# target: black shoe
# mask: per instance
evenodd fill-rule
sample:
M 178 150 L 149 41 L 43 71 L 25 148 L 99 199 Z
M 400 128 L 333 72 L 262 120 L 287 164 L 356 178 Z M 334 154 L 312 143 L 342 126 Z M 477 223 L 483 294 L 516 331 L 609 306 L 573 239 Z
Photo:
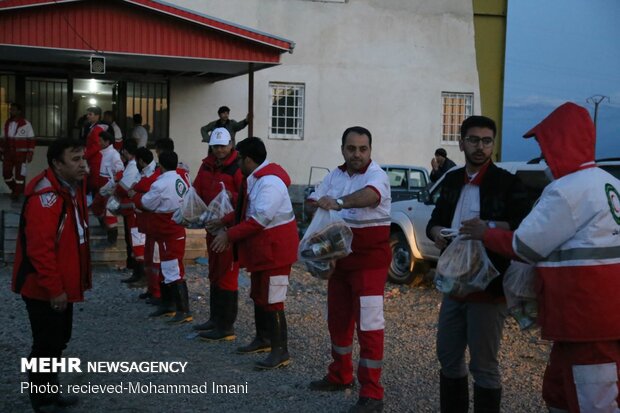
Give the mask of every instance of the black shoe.
M 148 315 L 148 317 L 153 318 L 164 316 L 167 317 L 171 317 L 175 316 L 176 313 L 173 307 L 160 305 L 157 309 Z
M 145 302 L 146 304 L 153 305 L 157 306 L 161 304 L 161 298 L 154 297 L 150 297 L 145 300 Z
M 270 370 L 288 366 L 291 362 L 290 356 L 287 350 L 281 347 L 272 347 L 271 351 L 267 357 L 263 360 L 255 363 L 255 370 Z
M 271 352 L 271 344 L 269 340 L 263 338 L 255 337 L 251 343 L 245 346 L 238 347 L 235 351 L 239 354 L 251 354 L 256 353 Z
M 149 317 L 159 317 L 163 316 L 172 317 L 175 313 L 175 308 L 170 285 L 160 282 L 161 302 L 155 311 L 149 314 Z
M 147 291 L 142 293 L 137 297 L 140 299 L 147 299 L 152 297 L 152 294 L 149 292 Z
M 335 383 L 329 380 L 327 376 L 322 378 L 322 379 L 310 382 L 309 389 L 315 391 L 327 391 L 331 392 L 338 391 L 344 391 L 348 389 L 352 389 L 354 386 L 354 381 L 347 384 Z
M 198 331 L 208 331 L 212 330 L 216 328 L 216 326 L 215 322 L 211 319 L 210 319 L 204 323 L 193 326 L 193 330 Z
M 274 369 L 286 366 L 291 363 L 287 345 L 287 325 L 284 310 L 280 310 L 278 311 L 273 311 L 265 312 L 268 323 L 270 333 L 271 351 L 265 360 L 256 362 L 254 367 L 259 370 L 263 370 Z
M 187 322 L 191 322 L 193 319 L 189 306 L 189 297 L 186 281 L 178 281 L 167 285 L 170 290 L 173 301 L 176 305 L 176 313 L 171 319 L 166 322 L 169 324 L 181 324 Z
M 208 341 L 230 341 L 235 340 L 236 337 L 233 329 L 229 330 L 222 330 L 218 328 L 208 331 L 204 331 L 199 333 L 199 337 L 203 340 Z
M 54 403 L 58 406 L 65 407 L 67 407 L 75 405 L 79 402 L 79 398 L 77 396 L 73 395 L 59 395 L 57 399 L 56 399 Z
M 360 397 L 357 403 L 351 407 L 348 411 L 350 413 L 382 413 L 384 405 L 383 400 L 379 400 L 370 398 Z
M 182 312 L 176 311 L 172 317 L 169 320 L 165 321 L 169 324 L 182 324 L 186 322 L 191 322 L 193 319 L 192 314 L 188 312 Z
M 111 228 L 107 230 L 107 241 L 109 245 L 115 245 L 117 241 L 118 237 L 118 229 L 116 228 Z

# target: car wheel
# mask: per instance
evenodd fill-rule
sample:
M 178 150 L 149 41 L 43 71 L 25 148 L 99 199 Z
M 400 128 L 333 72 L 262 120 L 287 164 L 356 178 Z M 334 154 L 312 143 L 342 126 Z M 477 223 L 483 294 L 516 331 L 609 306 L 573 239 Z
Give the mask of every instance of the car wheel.
M 408 284 L 413 282 L 417 276 L 414 272 L 414 267 L 416 266 L 416 262 L 414 258 L 405 236 L 401 231 L 391 232 L 390 239 L 390 245 L 392 253 L 392 259 L 388 271 L 388 280 L 397 284 Z

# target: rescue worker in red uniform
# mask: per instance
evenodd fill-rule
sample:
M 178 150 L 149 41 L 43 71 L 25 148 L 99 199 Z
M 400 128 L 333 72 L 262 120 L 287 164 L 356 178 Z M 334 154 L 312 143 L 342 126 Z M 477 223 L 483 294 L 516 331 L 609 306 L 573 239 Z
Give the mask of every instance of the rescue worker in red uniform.
M 206 237 L 209 263 L 210 299 L 210 313 L 209 320 L 194 327 L 195 330 L 201 331 L 200 338 L 213 341 L 231 340 L 235 338 L 233 326 L 237 316 L 238 300 L 238 286 L 239 264 L 233 260 L 232 248 L 227 249 L 220 253 L 215 253 L 211 245 L 215 236 L 207 231 Z M 229 132 L 224 128 L 218 128 L 212 132 L 209 144 L 210 152 L 204 160 L 193 183 L 196 193 L 208 205 L 222 190 L 222 184 L 229 195 L 234 206 L 244 177 L 237 163 L 238 153 L 234 149 Z
M 150 216 L 152 213 L 135 207 L 135 205 L 132 200 L 127 206 L 131 206 L 136 214 L 136 223 L 138 232 L 145 235 L 144 259 L 145 273 L 147 280 L 147 291 L 139 296 L 142 299 L 149 299 L 150 302 L 162 305 L 160 301 L 161 294 L 160 287 L 160 269 L 159 248 L 153 236 Z M 161 172 L 154 160 L 152 152 L 146 148 L 142 147 L 137 149 L 135 158 L 140 175 L 140 180 L 132 188 L 127 191 L 130 198 L 132 198 L 137 194 L 144 194 L 148 192 L 151 186 L 159 176 Z M 161 313 L 158 308 L 152 315 L 154 316 L 166 315 L 173 315 L 175 309 L 170 302 L 168 307 Z
M 245 178 L 240 192 L 236 218 L 233 212 L 219 222 L 207 222 L 207 228 L 211 231 L 219 229 L 224 224 L 234 221 L 235 225 L 220 233 L 213 239 L 212 248 L 214 252 L 221 253 L 233 242 L 238 253 L 239 265 L 251 273 L 251 296 L 255 305 L 256 337 L 249 345 L 238 348 L 237 352 L 244 354 L 266 351 L 271 351 L 266 359 L 255 364 L 256 369 L 273 369 L 287 365 L 291 362 L 288 350 L 287 327 L 284 309 L 284 303 L 292 264 L 297 260 L 298 235 L 296 222 L 287 188 L 291 182 L 289 176 L 281 166 L 268 161 L 265 145 L 260 138 L 252 137 L 239 142 L 236 146 L 240 168 Z
M 555 180 L 546 187 L 536 205 L 515 231 L 488 228 L 483 221 L 475 219 L 463 222 L 461 232 L 475 239 L 483 240 L 485 247 L 498 253 L 534 264 L 537 272 L 538 316 L 542 338 L 554 341 L 543 382 L 543 397 L 550 412 L 558 413 L 565 412 L 577 413 L 618 412 L 620 403 L 618 373 L 620 365 L 620 314 L 617 307 L 620 286 L 620 181 L 600 168 L 594 163 L 595 145 L 595 128 L 586 109 L 572 103 L 564 103 L 523 137 L 535 137 Z
M 167 323 L 178 324 L 193 321 L 189 306 L 189 299 L 187 286 L 184 278 L 185 274 L 183 262 L 186 238 L 184 228 L 172 220 L 173 213 L 181 207 L 183 197 L 189 186 L 177 173 L 178 157 L 175 152 L 161 152 L 158 157 L 161 174 L 151 186 L 148 192 L 144 194 L 136 194 L 132 199 L 137 208 L 152 212 L 150 218 L 151 232 L 155 241 L 159 247 L 161 273 L 164 279 L 160 285 L 162 296 L 162 311 L 172 300 L 177 308 L 175 314 Z
M 58 139 L 49 146 L 47 154 L 49 168 L 37 176 L 28 184 L 20 221 L 12 283 L 12 290 L 21 295 L 26 305 L 32 330 L 33 342 L 29 358 L 60 358 L 71 336 L 72 327 L 73 303 L 84 301 L 84 291 L 91 288 L 91 273 L 85 190 L 86 165 L 82 142 L 70 139 Z M 78 398 L 65 395 L 40 393 L 30 393 L 31 404 L 36 412 L 56 411 L 59 407 L 75 404 Z M 29 382 L 36 386 L 58 385 L 58 373 L 29 372 Z
M 35 145 L 35 135 L 31 124 L 23 116 L 22 106 L 16 103 L 12 103 L 10 107 L 10 116 L 5 123 L 2 133 L 3 138 L 0 144 L 0 158 L 3 162 L 3 177 L 7 185 L 11 190 L 11 198 L 16 201 L 24 191 L 24 187 L 26 172 L 26 165 L 32 161 Z
M 371 158 L 372 140 L 371 133 L 365 128 L 357 126 L 346 129 L 343 134 L 341 150 L 345 163 L 332 171 L 309 197 L 322 209 L 341 211 L 341 216 L 353 232 L 352 253 L 337 261 L 335 270 L 328 282 L 328 326 L 332 343 L 332 361 L 324 378 L 310 383 L 310 389 L 318 391 L 337 391 L 351 388 L 353 384 L 352 347 L 354 330 L 357 324 L 357 334 L 360 345 L 360 357 L 357 374 L 361 387 L 358 402 L 348 411 L 353 412 L 380 412 L 383 408 L 383 388 L 380 383 L 383 358 L 384 336 L 383 295 L 391 254 L 389 244 L 390 216 L 391 201 L 389 179 L 387 175 Z
M 84 129 L 85 137 L 85 146 L 86 144 L 85 155 L 89 170 L 88 187 L 89 191 L 95 193 L 99 188 L 98 184 L 99 180 L 99 173 L 101 162 L 100 144 L 99 137 L 100 133 L 108 130 L 108 125 L 102 122 L 101 119 L 102 111 L 100 107 L 88 107 L 86 117 L 87 124 Z

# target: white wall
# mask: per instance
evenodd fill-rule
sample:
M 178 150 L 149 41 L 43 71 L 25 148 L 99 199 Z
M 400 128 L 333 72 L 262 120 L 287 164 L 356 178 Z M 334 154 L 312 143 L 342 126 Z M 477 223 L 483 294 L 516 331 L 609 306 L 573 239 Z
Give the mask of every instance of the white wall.
M 294 53 L 282 55 L 282 66 L 256 72 L 255 80 L 254 136 L 266 138 L 269 117 L 268 82 L 275 81 L 306 83 L 304 141 L 266 140 L 270 160 L 283 164 L 297 184 L 306 183 L 311 165 L 333 167 L 343 161 L 339 152 L 342 130 L 351 125 L 366 126 L 373 134 L 373 158 L 382 163 L 401 163 L 422 165 L 428 168 L 435 149 L 441 145 L 441 91 L 474 92 L 474 112 L 479 113 L 480 103 L 475 56 L 472 5 L 470 1 L 456 2 L 449 0 L 350 0 L 346 3 L 329 3 L 300 0 L 175 0 L 176 5 L 293 40 L 296 44 Z M 172 80 L 170 134 L 176 140 L 180 157 L 191 165 L 194 174 L 207 149 L 200 141 L 199 127 L 217 118 L 217 108 L 222 105 L 231 106 L 231 118 L 242 120 L 247 112 L 247 75 L 213 84 L 183 78 Z M 447 145 L 449 157 L 463 162 L 457 146 Z M 248 135 L 246 129 L 238 133 L 238 141 Z

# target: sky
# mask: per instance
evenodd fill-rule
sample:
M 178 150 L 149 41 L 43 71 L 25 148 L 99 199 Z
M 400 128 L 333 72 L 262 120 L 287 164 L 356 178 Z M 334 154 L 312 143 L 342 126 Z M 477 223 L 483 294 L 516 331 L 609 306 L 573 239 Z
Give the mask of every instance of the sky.
M 594 118 L 594 105 L 586 102 L 587 98 L 597 94 L 609 97 L 598 106 L 596 158 L 620 156 L 620 0 L 508 0 L 508 12 L 506 50 L 502 152 L 502 161 L 522 161 L 531 159 L 540 155 L 540 151 L 534 139 L 523 140 L 522 135 L 542 120 L 554 109 L 566 101 L 571 101 L 587 108 Z

